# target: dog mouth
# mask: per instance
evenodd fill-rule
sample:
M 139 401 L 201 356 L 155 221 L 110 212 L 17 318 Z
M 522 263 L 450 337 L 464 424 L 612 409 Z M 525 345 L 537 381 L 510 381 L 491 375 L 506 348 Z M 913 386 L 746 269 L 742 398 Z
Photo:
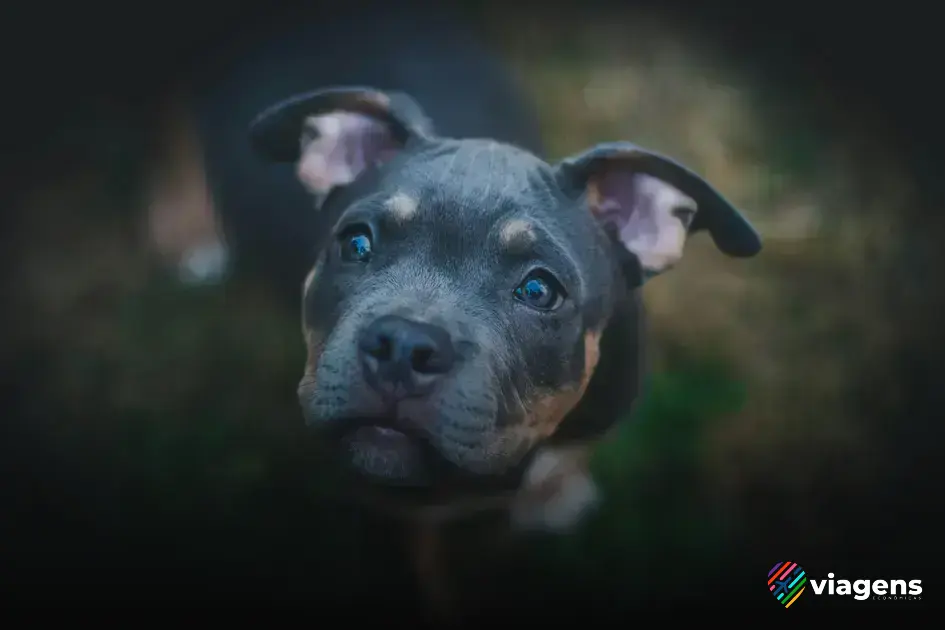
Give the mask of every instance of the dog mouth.
M 381 479 L 393 484 L 406 485 L 424 485 L 428 482 L 422 446 L 418 439 L 395 429 L 378 425 L 360 426 L 346 435 L 344 439 L 354 467 L 370 477 Z
M 464 470 L 447 459 L 435 448 L 426 434 L 417 428 L 417 424 L 407 419 L 390 416 L 342 418 L 322 424 L 320 432 L 339 447 L 336 452 L 340 464 L 355 474 L 356 479 L 366 483 L 368 487 L 388 493 L 395 492 L 402 498 L 421 503 L 436 502 L 441 498 L 458 494 L 469 495 L 506 491 L 517 486 L 525 462 L 501 475 L 479 475 Z
M 436 453 L 425 436 L 411 426 L 410 422 L 390 416 L 372 417 L 343 418 L 328 422 L 324 434 L 339 444 L 338 455 L 347 461 L 347 465 L 367 480 L 390 486 L 413 487 L 428 487 L 431 482 L 431 463 L 436 457 Z

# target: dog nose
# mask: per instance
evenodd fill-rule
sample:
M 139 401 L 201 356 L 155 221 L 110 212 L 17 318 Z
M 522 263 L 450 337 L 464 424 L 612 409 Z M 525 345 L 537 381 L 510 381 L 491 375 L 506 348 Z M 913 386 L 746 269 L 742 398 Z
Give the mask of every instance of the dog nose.
M 382 393 L 397 397 L 419 396 L 429 392 L 438 379 L 452 368 L 455 358 L 453 345 L 449 333 L 439 326 L 414 321 L 398 316 L 384 316 L 376 320 L 363 331 L 360 339 L 359 348 L 368 383 Z

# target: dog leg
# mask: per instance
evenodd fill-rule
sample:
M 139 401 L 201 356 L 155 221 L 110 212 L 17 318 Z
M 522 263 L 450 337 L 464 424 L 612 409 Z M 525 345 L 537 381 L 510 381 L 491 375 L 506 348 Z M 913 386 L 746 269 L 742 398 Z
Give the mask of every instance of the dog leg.
M 421 522 L 410 529 L 412 557 L 422 596 L 432 615 L 436 621 L 446 621 L 455 617 L 454 601 L 443 566 L 443 554 L 444 550 L 441 527 L 437 523 Z
M 549 447 L 538 453 L 525 475 L 521 491 L 513 501 L 510 511 L 512 528 L 521 531 L 543 531 L 555 533 L 566 533 L 577 527 L 586 515 L 600 503 L 599 491 L 591 476 L 589 468 L 590 449 L 584 445 L 569 447 Z

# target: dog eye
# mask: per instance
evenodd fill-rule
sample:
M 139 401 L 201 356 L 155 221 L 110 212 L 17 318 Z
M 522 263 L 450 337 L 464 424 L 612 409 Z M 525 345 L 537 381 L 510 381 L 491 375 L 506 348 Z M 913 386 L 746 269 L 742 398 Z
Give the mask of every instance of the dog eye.
M 530 273 L 514 290 L 513 294 L 516 298 L 529 306 L 541 310 L 552 310 L 559 307 L 564 298 L 564 292 L 557 280 L 547 272 L 539 270 Z
M 356 227 L 342 233 L 339 240 L 341 257 L 345 262 L 365 262 L 370 259 L 372 252 L 372 242 L 369 230 L 363 227 Z

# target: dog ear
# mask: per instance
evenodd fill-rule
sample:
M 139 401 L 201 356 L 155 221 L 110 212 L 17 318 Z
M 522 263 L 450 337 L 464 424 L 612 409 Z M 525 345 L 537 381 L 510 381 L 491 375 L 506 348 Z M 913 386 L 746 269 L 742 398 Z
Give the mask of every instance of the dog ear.
M 685 241 L 689 234 L 703 229 L 708 230 L 719 250 L 733 257 L 752 257 L 761 250 L 761 238 L 743 215 L 700 176 L 671 159 L 629 143 L 606 143 L 564 160 L 557 167 L 558 180 L 563 189 L 574 196 L 583 196 L 591 213 L 615 235 L 623 247 L 636 257 L 645 279 L 669 269 L 682 257 Z
M 433 127 L 417 103 L 405 94 L 361 87 L 335 87 L 298 95 L 271 106 L 256 117 L 250 127 L 251 141 L 256 152 L 273 162 L 295 162 L 299 180 L 311 193 L 325 195 L 336 187 L 350 184 L 368 167 L 387 162 L 399 153 L 413 139 L 430 137 L 433 133 Z

